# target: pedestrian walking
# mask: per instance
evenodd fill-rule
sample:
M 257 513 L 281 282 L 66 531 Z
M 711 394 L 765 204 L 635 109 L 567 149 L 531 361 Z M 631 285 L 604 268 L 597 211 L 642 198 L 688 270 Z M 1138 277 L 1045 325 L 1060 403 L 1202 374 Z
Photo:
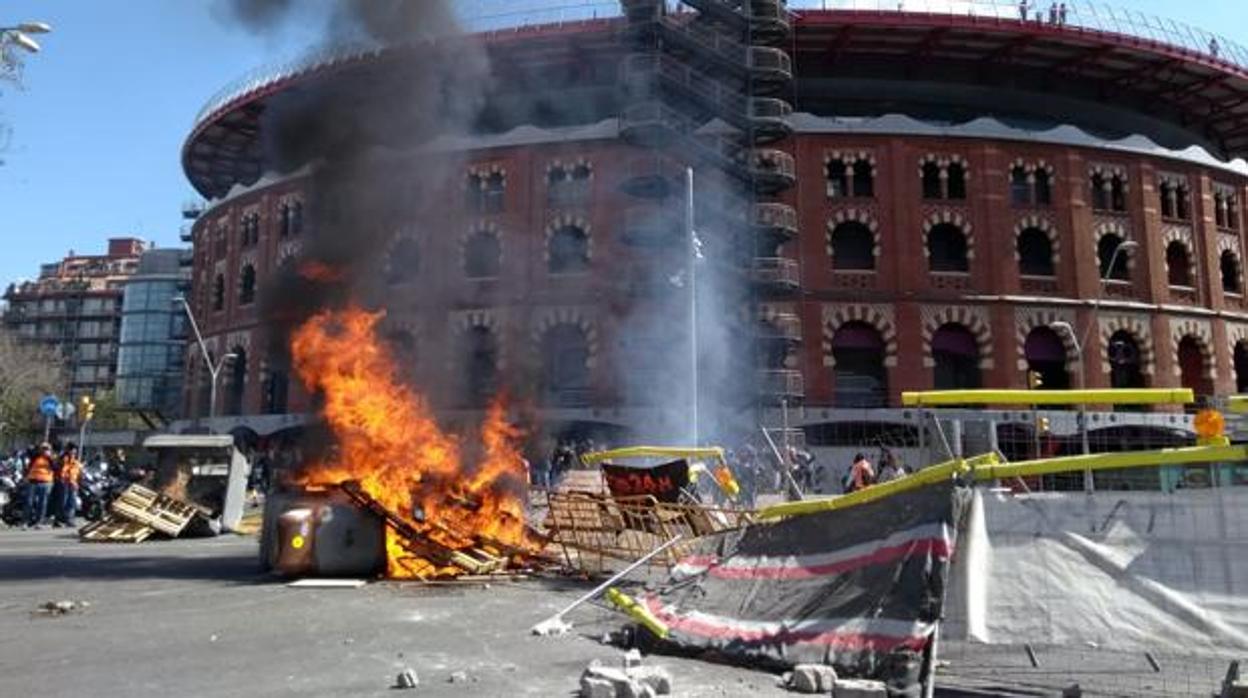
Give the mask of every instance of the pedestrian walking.
M 1021 0 L 1019 4 L 1019 11 L 1020 19 L 1024 21 L 1028 20 L 1029 14 L 1029 5 L 1027 0 Z
M 1067 22 L 1068 13 L 1068 9 L 1066 3 L 1060 3 L 1058 10 L 1058 22 L 1060 26 L 1065 26 Z
M 1050 24 L 1056 25 L 1059 19 L 1057 3 L 1051 3 L 1048 12 L 1048 20 Z
M 71 444 L 62 458 L 58 475 L 61 488 L 61 500 L 58 515 L 57 525 L 74 526 L 76 516 L 78 501 L 79 484 L 82 471 L 82 464 L 78 457 L 78 448 Z
M 51 445 L 46 442 L 40 444 L 35 454 L 32 455 L 28 464 L 26 478 L 28 484 L 24 515 L 27 527 L 41 528 L 46 517 L 49 497 L 55 477 L 53 454 Z

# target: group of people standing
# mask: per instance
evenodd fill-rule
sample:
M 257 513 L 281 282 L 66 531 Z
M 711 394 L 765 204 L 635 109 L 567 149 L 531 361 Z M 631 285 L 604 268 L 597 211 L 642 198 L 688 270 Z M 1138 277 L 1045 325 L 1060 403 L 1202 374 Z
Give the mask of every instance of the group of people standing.
M 44 442 L 31 450 L 27 459 L 25 477 L 27 484 L 24 514 L 25 527 L 40 528 L 47 523 L 49 514 L 55 515 L 55 526 L 73 526 L 76 515 L 79 483 L 83 471 L 76 444 L 68 444 L 59 456 L 54 451 L 50 443 Z
M 1050 3 L 1047 16 L 1049 24 L 1060 25 L 1066 25 L 1068 16 L 1068 9 L 1066 3 Z M 1028 0 L 1020 0 L 1019 7 L 1020 18 L 1025 21 L 1031 18 L 1030 14 L 1031 6 Z M 1043 11 L 1037 8 L 1034 20 L 1043 22 L 1045 18 Z

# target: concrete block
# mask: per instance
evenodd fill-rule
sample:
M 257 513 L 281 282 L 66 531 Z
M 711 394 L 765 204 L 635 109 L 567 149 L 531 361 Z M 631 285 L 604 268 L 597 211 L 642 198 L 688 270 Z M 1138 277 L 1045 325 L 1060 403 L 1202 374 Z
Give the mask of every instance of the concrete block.
M 1248 698 L 1248 680 L 1238 680 L 1228 685 L 1225 694 L 1228 698 Z
M 885 684 L 879 681 L 859 679 L 838 679 L 833 694 L 834 698 L 886 698 L 888 694 Z
M 816 664 L 796 665 L 790 678 L 789 688 L 795 692 L 811 694 L 822 693 L 830 693 L 837 684 L 837 676 L 835 671 L 831 666 Z
M 623 657 L 623 666 L 626 670 L 629 669 L 641 666 L 642 662 L 642 656 L 639 650 L 634 648 L 629 650 Z
M 617 698 L 615 687 L 611 682 L 603 679 L 585 675 L 580 679 L 580 698 Z
M 654 691 L 655 695 L 671 695 L 673 690 L 671 673 L 665 668 L 660 666 L 638 666 L 627 671 L 627 675 L 634 681 L 649 687 Z

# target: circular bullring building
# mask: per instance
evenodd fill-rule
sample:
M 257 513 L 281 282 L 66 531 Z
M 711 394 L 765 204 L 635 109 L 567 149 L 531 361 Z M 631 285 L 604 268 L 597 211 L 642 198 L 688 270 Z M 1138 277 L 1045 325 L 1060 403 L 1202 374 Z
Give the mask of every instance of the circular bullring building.
M 1248 141 L 1248 54 L 1228 40 L 1170 22 L 1071 3 L 1069 9 L 1020 10 L 1019 3 L 867 3 L 706 0 L 572 3 L 554 1 L 522 12 L 464 11 L 468 37 L 488 55 L 493 85 L 472 130 L 424 143 L 407 157 L 454 153 L 443 221 L 397 230 L 377 272 L 396 301 L 384 322 L 404 369 L 450 414 L 471 415 L 513 375 L 544 424 L 589 429 L 626 439 L 678 438 L 691 410 L 689 384 L 698 384 L 703 418 L 806 427 L 808 436 L 841 419 L 866 420 L 863 408 L 898 408 L 901 391 L 961 387 L 1026 387 L 1032 373 L 1048 387 L 1190 387 L 1203 396 L 1243 391 L 1248 384 L 1248 308 L 1243 267 Z M 413 46 L 326 50 L 301 62 L 250 77 L 211 100 L 198 117 L 181 153 L 186 174 L 208 203 L 187 234 L 194 243 L 194 309 L 210 348 L 237 354 L 223 374 L 218 427 L 248 426 L 262 435 L 293 426 L 308 405 L 259 312 L 267 282 L 315 230 L 316 163 L 288 172 L 270 160 L 274 112 L 321 94 L 347 94 L 365 109 L 392 97 L 352 88 L 410 63 Z M 208 411 L 208 374 L 192 356 L 186 400 L 191 416 Z

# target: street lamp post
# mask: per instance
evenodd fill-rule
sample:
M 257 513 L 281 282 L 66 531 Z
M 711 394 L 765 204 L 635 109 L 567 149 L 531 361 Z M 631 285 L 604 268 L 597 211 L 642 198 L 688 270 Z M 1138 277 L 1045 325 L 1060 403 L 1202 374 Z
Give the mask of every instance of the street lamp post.
M 1079 389 L 1086 387 L 1086 362 L 1085 349 L 1093 327 L 1097 322 L 1100 307 L 1103 296 L 1105 283 L 1109 281 L 1119 257 L 1123 251 L 1138 248 L 1139 242 L 1132 240 L 1124 240 L 1115 247 L 1103 276 L 1098 275 L 1098 291 L 1092 307 L 1092 316 L 1088 321 L 1084 331 L 1081 336 L 1069 322 L 1059 321 L 1050 324 L 1051 329 L 1065 333 L 1075 345 L 1075 350 L 1080 359 L 1077 374 Z M 1090 442 L 1087 421 L 1086 404 L 1080 403 L 1078 413 L 1078 423 L 1081 440 L 1081 450 L 1084 455 L 1090 454 Z M 1090 468 L 1084 474 L 1085 491 L 1091 493 L 1093 489 L 1093 480 Z
M 195 318 L 187 300 L 182 296 L 175 296 L 172 301 L 183 308 L 187 317 L 202 355 L 203 360 L 209 372 L 210 378 L 210 401 L 208 415 L 209 420 L 215 417 L 218 379 L 221 372 L 225 365 L 237 356 L 233 353 L 228 353 L 222 356 L 215 365 L 212 360 L 211 355 L 199 329 Z

